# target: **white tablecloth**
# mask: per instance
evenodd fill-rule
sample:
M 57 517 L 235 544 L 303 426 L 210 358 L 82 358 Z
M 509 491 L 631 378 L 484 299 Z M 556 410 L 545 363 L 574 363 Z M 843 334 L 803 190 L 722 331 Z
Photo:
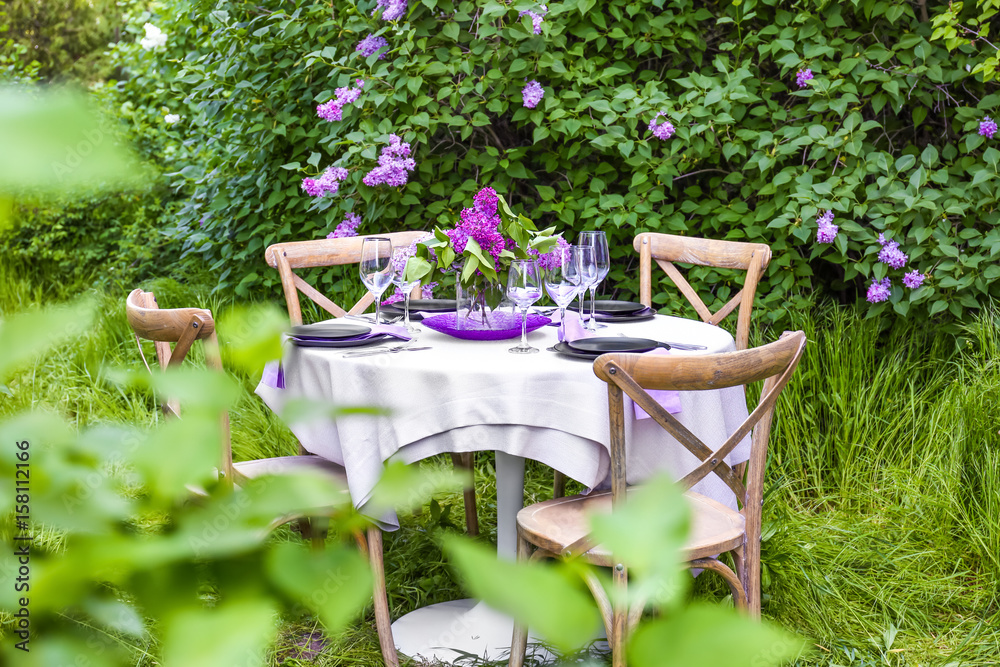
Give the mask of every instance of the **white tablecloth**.
M 284 396 L 299 396 L 327 400 L 342 406 L 378 406 L 390 410 L 390 416 L 357 416 L 293 425 L 292 429 L 306 450 L 344 465 L 355 506 L 363 508 L 381 474 L 383 463 L 393 457 L 410 463 L 438 453 L 495 450 L 543 462 L 590 487 L 596 487 L 609 475 L 609 430 L 607 388 L 594 374 L 591 361 L 572 359 L 543 349 L 556 343 L 556 328 L 547 326 L 529 335 L 529 343 L 543 350 L 533 355 L 516 355 L 506 352 L 517 340 L 488 342 L 459 340 L 425 328 L 416 344 L 432 346 L 430 350 L 344 359 L 342 349 L 286 347 L 283 363 L 285 390 L 277 390 L 262 383 L 256 391 L 271 408 L 280 411 Z M 650 419 L 636 420 L 627 398 L 628 481 L 635 482 L 665 468 L 680 477 L 695 466 L 697 461 Z M 743 387 L 681 394 L 682 411 L 675 416 L 710 447 L 717 447 L 748 417 Z M 597 335 L 616 336 L 620 332 L 630 336 L 705 345 L 710 353 L 734 350 L 733 337 L 723 329 L 693 320 L 658 316 L 652 321 L 610 325 Z M 735 496 L 712 474 L 694 489 L 735 508 Z M 749 437 L 726 458 L 731 465 L 749 458 Z M 705 354 L 673 350 L 670 354 Z M 381 517 L 391 526 L 392 518 Z

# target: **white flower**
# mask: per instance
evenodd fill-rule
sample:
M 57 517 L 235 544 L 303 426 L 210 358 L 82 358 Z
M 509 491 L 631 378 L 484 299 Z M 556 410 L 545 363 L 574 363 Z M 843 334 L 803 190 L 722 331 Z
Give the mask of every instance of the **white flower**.
M 174 124 L 180 121 L 180 117 L 178 114 L 165 114 L 164 121 L 168 124 Z
M 167 41 L 167 35 L 155 26 L 147 22 L 144 24 L 145 36 L 140 39 L 140 46 L 146 50 L 152 50 L 165 46 Z

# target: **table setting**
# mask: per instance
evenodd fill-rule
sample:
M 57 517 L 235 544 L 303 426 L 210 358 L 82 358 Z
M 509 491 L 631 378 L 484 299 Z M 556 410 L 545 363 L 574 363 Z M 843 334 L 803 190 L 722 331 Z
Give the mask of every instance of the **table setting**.
M 498 554 L 515 558 L 515 516 L 523 504 L 524 460 L 535 459 L 595 490 L 602 487 L 610 471 L 607 386 L 593 374 L 592 363 L 601 353 L 626 351 L 649 354 L 701 354 L 735 350 L 734 338 L 721 328 L 693 320 L 660 315 L 638 303 L 596 298 L 607 260 L 606 240 L 601 232 L 581 234 L 574 246 L 550 230 L 537 231 L 520 217 L 505 214 L 503 198 L 481 191 L 472 210 L 463 210 L 464 229 L 440 231 L 400 252 L 378 238 L 366 238 L 359 277 L 376 298 L 374 319 L 352 316 L 292 329 L 287 339 L 278 379 L 267 373 L 256 391 L 279 414 L 285 399 L 302 397 L 338 405 L 380 408 L 379 413 L 289 425 L 306 450 L 344 466 L 353 504 L 364 512 L 387 460 L 413 463 L 437 454 L 494 451 L 496 456 Z M 510 645 L 511 623 L 474 601 L 457 601 L 414 611 L 392 625 L 397 646 L 406 655 L 451 661 L 464 652 L 496 658 Z M 702 392 L 664 392 L 655 398 L 703 441 L 721 443 L 748 416 L 742 387 Z M 663 446 L 663 431 L 639 409 L 626 426 L 630 484 L 667 468 L 680 478 L 700 462 L 681 448 Z M 408 299 L 414 287 L 433 278 L 454 283 L 455 299 Z M 705 479 L 696 490 L 734 508 L 737 500 L 722 482 Z M 403 307 L 383 308 L 378 305 L 391 283 L 404 294 Z M 398 529 L 397 517 L 391 512 L 370 517 L 386 530 Z M 747 459 L 749 437 L 726 457 L 731 465 Z M 504 234 L 483 234 L 483 218 L 492 219 Z M 516 253 L 504 238 L 519 239 Z M 546 294 L 555 306 L 538 305 Z M 394 324 L 384 323 L 383 314 L 392 315 Z

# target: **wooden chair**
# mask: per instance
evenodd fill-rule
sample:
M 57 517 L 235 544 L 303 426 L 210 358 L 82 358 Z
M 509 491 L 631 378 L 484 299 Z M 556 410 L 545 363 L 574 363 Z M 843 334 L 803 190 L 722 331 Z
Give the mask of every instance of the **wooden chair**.
M 661 267 L 705 322 L 716 325 L 738 308 L 736 343 L 737 350 L 745 350 L 748 346 L 751 313 L 758 283 L 771 258 L 770 248 L 763 244 L 714 240 L 647 232 L 636 235 L 633 246 L 640 256 L 640 302 L 647 306 L 652 306 L 652 266 L 653 260 Z M 679 263 L 738 270 L 747 272 L 743 287 L 719 310 L 713 314 L 673 263 Z
M 610 425 L 611 492 L 558 498 L 526 507 L 517 515 L 518 559 L 578 554 L 593 565 L 613 568 L 614 586 L 624 588 L 627 584 L 627 566 L 588 536 L 587 515 L 612 511 L 627 501 L 625 423 L 625 394 L 646 411 L 670 435 L 702 463 L 679 481 L 692 511 L 692 530 L 684 551 L 689 566 L 718 572 L 730 587 L 735 605 L 760 618 L 760 548 L 763 481 L 771 423 L 777 398 L 790 379 L 807 344 L 804 332 L 785 333 L 777 342 L 746 350 L 699 356 L 647 356 L 635 354 L 604 354 L 594 362 L 595 374 L 608 384 Z M 744 423 L 716 450 L 707 446 L 647 394 L 647 388 L 686 391 L 717 389 L 756 382 L 765 380 L 760 400 Z M 587 582 L 598 603 L 612 650 L 614 667 L 625 666 L 624 649 L 627 636 L 636 626 L 643 611 L 641 604 L 629 609 L 613 604 L 595 576 Z M 737 496 L 739 512 L 689 489 L 710 474 L 718 476 Z M 752 433 L 747 483 L 723 460 L 748 433 Z M 523 663 L 528 628 L 515 627 L 509 666 L 520 667 Z M 736 572 L 713 556 L 732 551 Z
M 294 272 L 298 269 L 335 266 L 360 263 L 362 246 L 365 236 L 325 239 L 273 244 L 266 249 L 265 258 L 269 266 L 278 269 L 292 326 L 302 324 L 302 317 L 299 290 L 334 318 L 363 313 L 374 301 L 369 292 L 353 306 L 346 310 L 321 293 Z M 468 534 L 474 536 L 479 534 L 475 489 L 471 487 L 464 492 L 465 515 Z M 394 247 L 407 246 L 427 236 L 429 232 L 419 231 L 407 231 L 373 235 L 390 239 Z M 451 453 L 453 466 L 474 473 L 474 453 Z
M 223 371 L 214 320 L 209 310 L 195 308 L 159 309 L 154 294 L 137 289 L 127 296 L 126 309 L 127 319 L 137 338 L 154 341 L 158 360 L 163 369 L 181 364 L 196 341 L 203 340 L 207 367 L 219 372 Z M 221 417 L 223 429 L 220 475 L 224 483 L 237 488 L 250 479 L 265 475 L 279 475 L 308 470 L 316 472 L 326 477 L 340 488 L 347 489 L 347 479 L 341 466 L 315 455 L 288 456 L 237 462 L 232 461 L 229 417 L 225 412 Z M 387 667 L 398 667 L 398 659 L 391 631 L 391 621 L 386 594 L 383 558 L 383 544 L 381 530 L 372 524 L 363 535 L 355 535 L 372 568 L 375 582 L 373 595 L 377 629 L 383 657 Z M 290 521 L 302 520 L 303 533 L 312 537 L 314 546 L 322 545 L 322 533 L 308 522 L 309 517 L 317 518 L 317 510 L 311 507 L 309 511 L 275 518 L 270 530 Z M 164 408 L 167 416 L 179 416 L 179 408 L 175 401 Z

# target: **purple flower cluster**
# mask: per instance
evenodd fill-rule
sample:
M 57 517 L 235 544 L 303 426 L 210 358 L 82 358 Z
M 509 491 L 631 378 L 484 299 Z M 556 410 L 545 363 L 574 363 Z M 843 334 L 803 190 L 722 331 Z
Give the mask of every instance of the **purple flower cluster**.
M 395 286 L 395 291 L 392 295 L 382 301 L 380 305 L 389 305 L 405 300 L 405 293 L 399 286 Z
M 461 220 L 455 228 L 445 232 L 451 240 L 453 250 L 458 255 L 463 254 L 469 239 L 474 239 L 483 251 L 489 254 L 493 260 L 495 267 L 499 268 L 499 257 L 501 252 L 507 248 L 507 241 L 500 232 L 501 219 L 498 209 L 498 196 L 494 189 L 485 186 L 474 197 L 473 207 L 463 209 L 460 215 Z
M 348 213 L 342 222 L 336 227 L 335 231 L 327 235 L 327 239 L 344 238 L 357 236 L 357 227 L 362 223 L 362 218 L 357 213 Z
M 429 299 L 433 298 L 433 291 L 439 284 L 436 280 L 425 285 L 421 289 L 421 297 L 424 299 Z
M 653 120 L 649 123 L 648 130 L 657 138 L 663 140 L 669 139 L 675 133 L 675 128 L 669 120 L 659 121 L 661 116 L 667 116 L 666 112 L 661 111 L 657 113 Z
M 534 109 L 544 96 L 544 89 L 537 80 L 532 80 L 525 85 L 522 91 L 523 107 Z
M 980 123 L 979 128 L 979 135 L 992 139 L 998 130 L 998 124 L 987 115 Z
M 541 34 L 543 28 L 541 28 L 544 16 L 547 14 L 547 7 L 545 4 L 541 4 L 538 9 L 541 10 L 538 12 L 527 10 L 519 12 L 518 18 L 528 15 L 532 21 L 533 31 L 535 35 Z
M 403 142 L 399 136 L 392 134 L 389 138 L 390 144 L 382 149 L 378 159 L 379 165 L 363 177 L 363 183 L 371 187 L 384 184 L 396 187 L 404 185 L 408 182 L 408 174 L 416 167 L 413 159 L 409 157 L 411 151 L 409 143 Z
M 356 79 L 356 88 L 352 88 L 348 86 L 337 88 L 335 92 L 336 96 L 335 98 L 321 105 L 317 106 L 317 115 L 321 118 L 328 121 L 340 121 L 342 118 L 342 109 L 345 105 L 354 103 L 360 97 L 364 83 L 362 79 Z
M 388 41 L 383 37 L 370 34 L 356 46 L 356 51 L 360 51 L 365 58 L 369 57 L 377 52 L 381 49 L 388 47 Z M 385 59 L 386 53 L 384 52 L 379 55 L 378 60 Z
M 808 86 L 808 82 L 813 79 L 813 74 L 810 68 L 805 68 L 807 69 L 797 71 L 796 76 L 796 83 L 800 88 L 804 88 Z
M 407 8 L 407 0 L 378 0 L 375 8 L 372 13 L 373 17 L 381 7 L 382 11 L 381 19 L 388 21 L 395 21 L 402 17 L 405 13 Z
M 530 255 L 537 256 L 538 261 L 538 265 L 541 270 L 551 270 L 560 267 L 562 263 L 563 252 L 571 246 L 565 239 L 560 236 L 551 250 L 547 253 L 539 254 L 533 249 L 528 251 Z
M 879 261 L 897 269 L 903 268 L 909 259 L 907 255 L 899 249 L 899 243 L 886 238 L 884 234 L 879 233 L 879 242 L 882 246 L 877 257 Z
M 866 297 L 868 302 L 873 303 L 877 303 L 887 301 L 891 293 L 891 282 L 889 278 L 885 278 L 879 281 L 873 277 L 872 282 L 867 291 Z
M 839 230 L 838 226 L 833 224 L 834 214 L 832 210 L 829 210 L 817 218 L 818 229 L 817 238 L 817 243 L 832 243 L 836 237 Z
M 916 270 L 914 270 L 905 274 L 902 280 L 905 286 L 910 289 L 916 289 L 920 287 L 924 281 L 926 277 L 925 275 Z
M 336 194 L 339 189 L 340 182 L 347 178 L 348 174 L 347 170 L 343 168 L 330 166 L 324 172 L 318 179 L 306 178 L 302 180 L 302 187 L 310 196 L 317 197 L 322 197 L 328 194 Z

